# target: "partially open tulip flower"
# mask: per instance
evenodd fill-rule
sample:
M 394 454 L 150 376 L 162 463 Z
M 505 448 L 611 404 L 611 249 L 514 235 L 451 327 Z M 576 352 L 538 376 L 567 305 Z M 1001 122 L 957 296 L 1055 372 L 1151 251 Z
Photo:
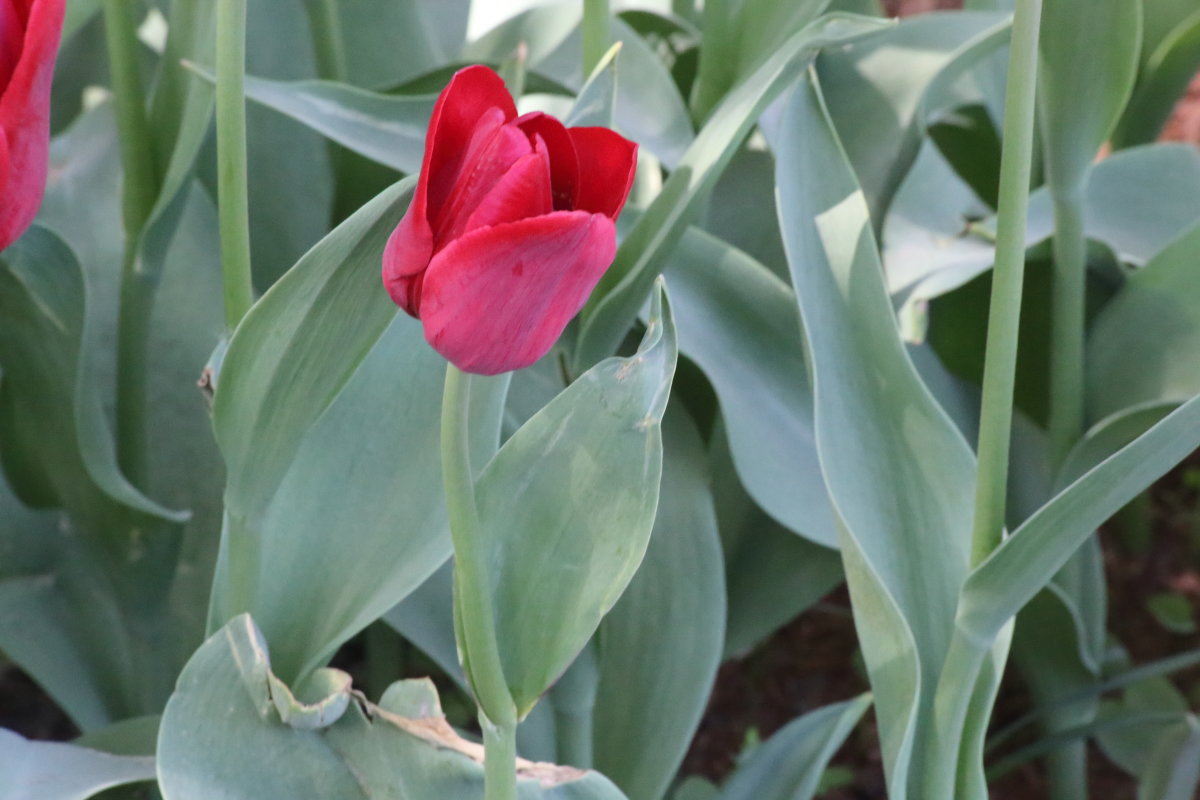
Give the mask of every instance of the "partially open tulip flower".
M 615 221 L 629 193 L 636 166 L 637 146 L 608 128 L 593 127 L 566 128 L 554 117 L 536 112 L 518 117 L 511 97 L 499 76 L 487 67 L 475 66 L 458 71 L 437 100 L 428 131 L 422 168 L 411 205 L 388 241 L 383 260 L 383 280 L 394 302 L 423 323 L 426 338 L 435 349 L 463 371 L 490 375 L 528 366 L 549 351 L 571 318 L 577 313 L 615 256 Z
M 63 21 L 65 0 L 0 0 L 0 251 L 19 237 L 34 219 L 41 202 L 47 175 L 49 134 L 49 113 L 51 81 Z

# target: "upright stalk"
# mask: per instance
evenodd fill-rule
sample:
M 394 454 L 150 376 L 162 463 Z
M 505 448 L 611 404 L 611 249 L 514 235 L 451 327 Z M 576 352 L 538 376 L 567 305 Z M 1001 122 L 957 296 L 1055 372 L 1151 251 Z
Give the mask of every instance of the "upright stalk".
M 232 332 L 251 307 L 253 300 L 248 212 L 247 156 L 244 88 L 246 0 L 217 0 L 216 65 L 217 80 L 215 97 L 218 189 L 218 210 L 226 329 Z
M 1006 96 L 996 256 L 989 319 L 980 426 L 975 512 L 970 565 L 977 566 L 1000 544 L 1004 529 L 1014 386 L 1024 269 L 1026 220 L 1033 148 L 1041 0 L 1017 0 L 1014 16 Z M 977 787 L 969 786 L 972 769 L 965 762 L 964 731 L 981 670 L 992 643 L 978 640 L 956 627 L 939 677 L 931 725 L 925 749 L 920 797 L 932 800 L 975 800 Z
M 590 76 L 606 52 L 610 43 L 609 0 L 584 0 L 584 12 L 582 32 L 584 77 Z
M 334 81 L 346 81 L 347 63 L 341 21 L 337 11 L 337 0 L 305 0 L 305 7 L 308 17 L 311 38 L 313 45 L 318 77 L 323 80 Z
M 1084 420 L 1084 365 L 1086 286 L 1086 243 L 1083 220 L 1083 197 L 1077 190 L 1054 197 L 1055 232 L 1053 238 L 1054 262 L 1052 300 L 1053 305 L 1049 428 L 1052 464 L 1055 470 L 1061 467 L 1071 449 L 1082 435 Z
M 146 389 L 147 375 L 146 352 L 153 292 L 148 277 L 139 269 L 138 252 L 142 233 L 156 200 L 159 184 L 154 155 L 154 146 L 146 116 L 146 102 L 138 65 L 137 21 L 133 14 L 136 5 L 126 0 L 106 0 L 103 7 L 107 50 L 111 75 L 123 173 L 122 210 L 125 239 L 121 278 L 117 361 L 116 418 L 118 461 L 124 473 L 134 485 L 144 488 L 147 453 L 146 426 Z
M 1042 0 L 1018 0 L 1015 10 L 1007 85 L 999 197 L 997 242 L 983 378 L 975 510 L 971 554 L 972 567 L 983 561 L 999 545 L 1004 531 L 1010 440 L 1025 259 L 1026 222 L 1034 137 L 1034 124 L 1038 63 L 1038 47 Z
M 481 711 L 479 721 L 483 733 L 485 753 L 485 800 L 516 800 L 515 741 L 515 725 L 501 726 L 495 725 Z
M 455 590 L 460 651 L 463 655 L 464 667 L 480 708 L 480 722 L 484 731 L 486 800 L 515 800 L 515 746 L 516 710 L 505 680 L 496 635 L 494 613 L 491 597 L 486 544 L 482 539 L 474 490 L 474 476 L 470 461 L 469 433 L 471 376 L 448 363 L 444 390 L 441 424 L 441 449 L 444 485 L 455 559 Z

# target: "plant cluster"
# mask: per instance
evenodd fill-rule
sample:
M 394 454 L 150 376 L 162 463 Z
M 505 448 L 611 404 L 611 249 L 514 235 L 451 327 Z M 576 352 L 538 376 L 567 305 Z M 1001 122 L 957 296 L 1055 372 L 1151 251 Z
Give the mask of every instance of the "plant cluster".
M 1109 630 L 1100 525 L 1146 529 L 1146 490 L 1200 447 L 1200 149 L 1155 141 L 1200 64 L 1200 15 L 1193 0 L 965 0 L 965 9 L 890 20 L 878 0 L 557 0 L 0 0 L 0 654 L 42 686 L 82 734 L 71 743 L 36 741 L 0 728 L 0 800 L 476 798 L 508 800 L 807 800 L 837 783 L 830 759 L 868 718 L 893 800 L 984 800 L 991 780 L 1036 759 L 1052 800 L 1088 797 L 1089 760 L 1107 758 L 1135 779 L 1141 799 L 1188 800 L 1200 785 L 1200 721 L 1170 676 L 1200 662 L 1200 649 L 1136 664 Z M 721 784 L 678 774 L 723 660 L 746 653 L 845 582 L 868 693 L 807 712 L 748 750 Z M 1175 631 L 1195 631 L 1188 598 L 1165 593 L 1151 610 Z M 1003 682 L 1026 687 L 1025 716 L 1000 727 L 992 712 Z M 1193 468 L 1170 512 L 1194 528 Z M 349 642 L 361 650 L 358 683 L 341 668 Z M 433 678 L 400 678 L 404 653 Z

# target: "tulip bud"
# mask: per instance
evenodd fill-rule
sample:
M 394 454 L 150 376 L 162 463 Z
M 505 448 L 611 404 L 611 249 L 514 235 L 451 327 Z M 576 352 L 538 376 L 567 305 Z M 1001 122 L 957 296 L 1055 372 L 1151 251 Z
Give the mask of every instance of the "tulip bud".
M 615 255 L 615 220 L 627 199 L 636 167 L 637 145 L 605 127 L 566 128 L 554 117 L 537 112 L 519 116 L 500 76 L 485 66 L 461 69 L 438 98 L 428 130 L 422 169 L 411 205 L 387 243 L 383 261 L 384 283 L 394 301 L 410 314 L 422 320 L 427 341 L 458 368 L 471 373 L 494 374 L 526 367 L 547 353 L 572 317 L 579 311 Z

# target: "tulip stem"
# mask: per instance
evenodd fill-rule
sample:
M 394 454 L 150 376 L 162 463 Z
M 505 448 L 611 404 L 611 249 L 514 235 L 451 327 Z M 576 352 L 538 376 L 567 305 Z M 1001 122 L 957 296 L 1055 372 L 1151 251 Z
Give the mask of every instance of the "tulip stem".
M 1038 66 L 1038 48 L 1042 0 L 1019 0 L 1015 9 L 1008 77 L 999 198 L 997 243 L 986 346 L 978 453 L 978 468 L 971 562 L 973 567 L 986 559 L 1001 541 L 1005 523 L 1007 481 L 1025 257 L 1025 236 L 1034 136 L 1034 119 Z
M 512 739 L 517 721 L 516 710 L 504 676 L 496 634 L 486 542 L 483 538 L 475 499 L 474 474 L 471 467 L 469 430 L 472 376 L 447 363 L 441 423 L 441 448 L 444 484 L 454 555 L 456 615 L 459 650 L 466 675 L 476 696 L 485 733 L 487 800 L 507 800 L 513 797 L 515 777 L 511 774 L 515 769 Z
M 226 330 L 233 331 L 253 304 L 248 210 L 247 158 L 244 86 L 245 52 L 246 0 L 217 0 L 216 64 L 216 91 L 215 95 L 219 226 Z
M 1053 306 L 1051 341 L 1051 373 L 1049 427 L 1052 468 L 1059 470 L 1082 434 L 1084 422 L 1084 359 L 1085 342 L 1087 249 L 1083 219 L 1083 199 L 1080 191 L 1070 191 L 1054 198 L 1055 232 L 1053 238 L 1054 263 L 1052 300 Z
M 344 41 L 342 33 L 341 19 L 338 14 L 336 0 L 305 0 L 318 77 L 323 80 L 341 82 L 347 79 L 347 65 Z
M 495 725 L 481 712 L 479 716 L 479 723 L 483 733 L 485 753 L 485 800 L 516 800 L 516 781 L 515 722 L 507 725 Z
M 584 14 L 582 26 L 582 40 L 584 79 L 591 75 L 607 51 L 610 43 L 610 13 L 609 0 L 584 0 Z
M 133 15 L 135 5 L 124 0 L 106 0 L 103 8 L 106 45 L 110 67 L 123 175 L 122 188 L 122 213 L 125 237 L 120 288 L 117 353 L 116 422 L 118 461 L 123 472 L 134 485 L 144 488 L 147 448 L 145 419 L 147 370 L 146 354 L 153 290 L 149 277 L 142 272 L 138 257 L 141 235 L 155 203 L 159 187 L 153 144 L 146 115 L 146 102 L 138 64 L 137 22 Z

